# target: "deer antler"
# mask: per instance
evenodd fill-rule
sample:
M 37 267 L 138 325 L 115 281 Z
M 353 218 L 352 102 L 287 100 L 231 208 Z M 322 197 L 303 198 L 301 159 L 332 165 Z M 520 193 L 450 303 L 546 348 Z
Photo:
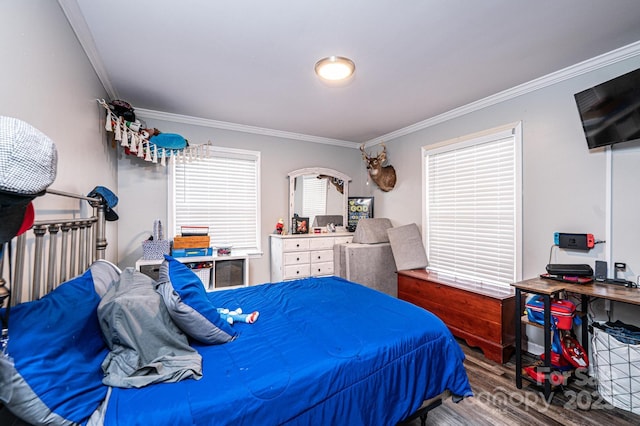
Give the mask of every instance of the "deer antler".
M 362 154 L 364 160 L 368 160 L 369 158 L 369 157 L 366 152 L 364 148 L 365 148 L 365 144 L 363 142 L 360 147 L 360 152 L 361 150 Z
M 380 162 L 380 163 L 384 163 L 384 162 L 386 159 L 386 147 L 384 143 L 382 142 L 381 141 L 382 150 L 378 155 L 377 157 Z
M 364 143 L 360 147 L 360 151 L 362 152 L 363 158 L 367 165 L 368 174 L 381 190 L 385 192 L 392 190 L 396 183 L 396 176 L 395 169 L 390 165 L 383 165 L 386 161 L 386 145 L 381 141 L 382 151 L 374 157 L 367 155 Z

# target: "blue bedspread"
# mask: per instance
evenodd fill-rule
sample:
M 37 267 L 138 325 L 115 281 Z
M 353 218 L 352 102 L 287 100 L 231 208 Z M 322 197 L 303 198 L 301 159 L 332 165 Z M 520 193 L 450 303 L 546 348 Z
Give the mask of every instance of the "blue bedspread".
M 153 385 L 140 389 L 113 389 L 106 414 L 105 425 L 279 425 L 392 425 L 412 414 L 424 401 L 449 389 L 454 395 L 469 396 L 471 391 L 463 365 L 464 354 L 444 324 L 432 314 L 411 304 L 336 277 L 327 277 L 263 285 L 210 293 L 209 297 L 218 306 L 232 309 L 240 307 L 246 312 L 260 310 L 259 318 L 255 324 L 235 323 L 239 338 L 223 345 L 208 346 L 192 343 L 203 357 L 203 379 Z

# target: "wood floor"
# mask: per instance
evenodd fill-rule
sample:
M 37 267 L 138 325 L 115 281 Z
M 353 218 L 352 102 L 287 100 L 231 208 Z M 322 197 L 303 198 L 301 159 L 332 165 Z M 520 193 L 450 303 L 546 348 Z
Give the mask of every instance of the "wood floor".
M 489 426 L 506 425 L 577 425 L 583 426 L 640 425 L 640 415 L 635 415 L 627 411 L 613 408 L 600 399 L 598 403 L 598 396 L 593 387 L 576 386 L 570 382 L 568 386 L 555 392 L 551 403 L 546 402 L 539 388 L 524 381 L 521 391 L 515 387 L 515 361 L 513 357 L 508 364 L 500 365 L 486 359 L 479 350 L 469 348 L 463 341 L 458 341 L 466 354 L 465 365 L 474 395 L 456 404 L 449 399 L 428 414 L 426 425 L 485 425 Z M 420 425 L 420 418 L 405 425 L 416 426 Z

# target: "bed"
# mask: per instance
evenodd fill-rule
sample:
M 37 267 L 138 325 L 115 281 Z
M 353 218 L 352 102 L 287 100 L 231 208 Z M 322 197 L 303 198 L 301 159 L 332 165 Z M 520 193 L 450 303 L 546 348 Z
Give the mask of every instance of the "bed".
M 445 325 L 436 316 L 416 306 L 338 277 L 322 277 L 253 286 L 208 293 L 195 289 L 196 276 L 190 271 L 172 270 L 182 265 L 166 257 L 167 275 L 156 282 L 129 267 L 122 272 L 107 261 L 96 259 L 84 272 L 54 288 L 45 296 L 33 301 L 23 301 L 10 309 L 8 356 L 0 367 L 0 400 L 6 403 L 0 411 L 3 415 L 16 414 L 32 423 L 108 425 L 241 425 L 245 424 L 336 425 L 392 425 L 425 413 L 446 395 L 462 398 L 472 394 L 463 364 L 464 355 Z M 104 329 L 105 301 L 120 281 L 132 280 L 161 294 L 159 281 L 171 282 L 173 286 L 167 294 L 178 295 L 187 300 L 178 281 L 187 281 L 186 287 L 196 290 L 198 302 L 231 309 L 240 308 L 246 312 L 259 311 L 259 318 L 253 323 L 236 322 L 229 325 L 234 335 L 227 343 L 205 344 L 185 331 L 187 362 L 182 356 L 179 374 L 165 374 L 164 365 L 154 371 L 163 378 L 127 387 L 105 385 L 109 374 L 103 366 L 114 352 L 112 335 Z M 160 309 L 174 312 L 163 295 Z M 179 336 L 186 328 L 179 326 L 170 335 Z M 146 295 L 140 298 L 146 304 L 156 296 Z M 200 359 L 200 369 L 191 365 Z M 145 328 L 142 335 L 154 334 Z

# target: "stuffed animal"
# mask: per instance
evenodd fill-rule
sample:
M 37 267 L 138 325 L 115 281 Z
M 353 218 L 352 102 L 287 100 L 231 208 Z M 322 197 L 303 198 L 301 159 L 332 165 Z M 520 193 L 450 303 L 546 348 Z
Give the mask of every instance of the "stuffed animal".
M 282 218 L 280 218 L 277 223 L 275 229 L 275 233 L 280 235 L 284 233 L 284 222 Z
M 225 320 L 230 324 L 232 324 L 237 321 L 251 324 L 255 322 L 259 316 L 259 312 L 255 311 L 248 314 L 243 314 L 241 307 L 234 310 L 230 310 L 226 308 L 216 308 L 221 317 Z

